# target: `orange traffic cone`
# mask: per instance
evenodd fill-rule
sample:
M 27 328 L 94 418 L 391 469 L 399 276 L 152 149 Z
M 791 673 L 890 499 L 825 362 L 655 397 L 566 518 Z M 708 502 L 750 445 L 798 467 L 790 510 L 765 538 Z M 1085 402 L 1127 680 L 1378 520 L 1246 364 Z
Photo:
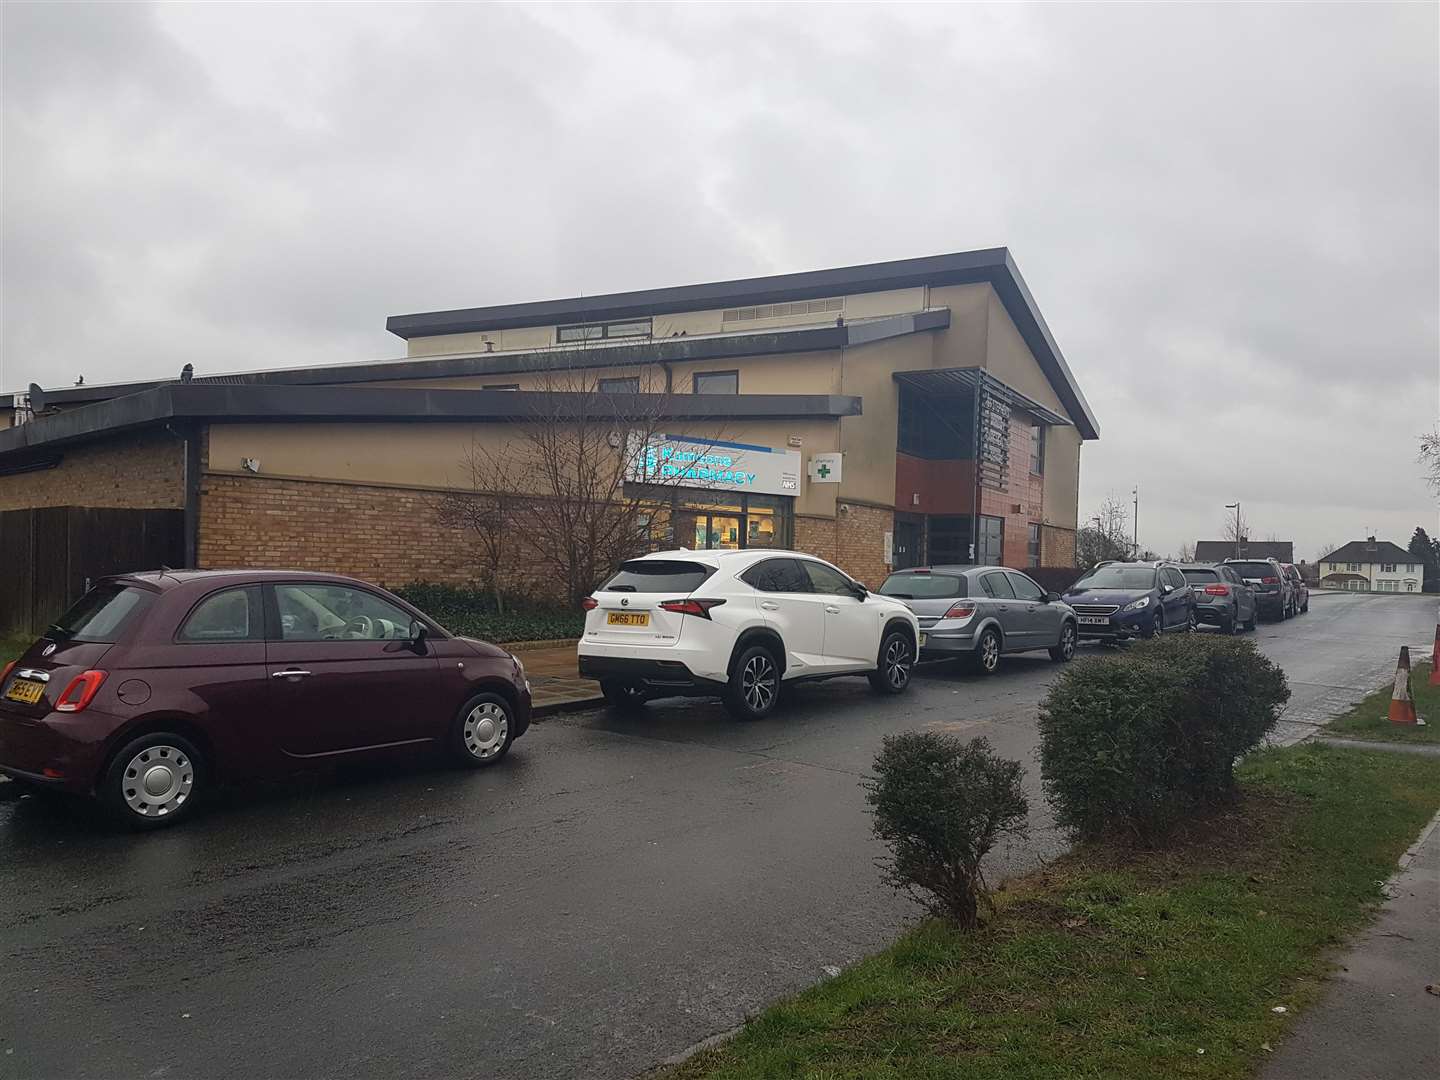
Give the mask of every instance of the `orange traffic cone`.
M 1391 701 L 1389 708 L 1389 719 L 1392 723 L 1412 725 L 1417 723 L 1417 715 L 1411 693 L 1410 680 L 1411 669 L 1408 646 L 1402 646 L 1397 667 Z
M 1433 649 L 1431 667 L 1428 679 L 1428 686 L 1440 686 L 1440 622 L 1437 622 L 1435 638 Z

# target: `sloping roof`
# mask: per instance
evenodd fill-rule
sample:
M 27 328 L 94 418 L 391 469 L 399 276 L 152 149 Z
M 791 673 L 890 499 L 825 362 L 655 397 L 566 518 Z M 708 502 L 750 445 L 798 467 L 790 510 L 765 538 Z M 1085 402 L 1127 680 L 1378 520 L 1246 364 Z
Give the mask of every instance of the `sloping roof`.
M 989 283 L 994 290 L 1085 439 L 1099 438 L 1096 421 L 1008 249 L 1002 247 L 806 272 L 592 296 L 390 316 L 385 327 L 401 338 L 455 334 L 520 327 L 637 318 L 655 315 L 938 285 Z
M 1367 540 L 1350 541 L 1338 549 L 1322 557 L 1320 562 L 1352 562 L 1360 564 L 1373 564 L 1402 562 L 1419 563 L 1420 559 L 1405 549 L 1387 541 Z
M 28 423 L 0 431 L 0 469 L 11 471 L 68 444 L 176 421 L 207 420 L 282 422 L 484 422 L 526 420 L 541 416 L 569 416 L 568 409 L 622 419 L 652 417 L 681 420 L 822 418 L 861 415 L 861 399 L 842 395 L 597 394 L 451 389 L 198 385 L 173 384 L 37 418 Z
M 1243 540 L 1238 546 L 1239 558 L 1273 558 L 1280 562 L 1294 563 L 1292 541 L 1257 541 Z M 1233 540 L 1197 540 L 1195 548 L 1195 562 L 1218 562 L 1228 558 L 1237 557 L 1237 546 Z

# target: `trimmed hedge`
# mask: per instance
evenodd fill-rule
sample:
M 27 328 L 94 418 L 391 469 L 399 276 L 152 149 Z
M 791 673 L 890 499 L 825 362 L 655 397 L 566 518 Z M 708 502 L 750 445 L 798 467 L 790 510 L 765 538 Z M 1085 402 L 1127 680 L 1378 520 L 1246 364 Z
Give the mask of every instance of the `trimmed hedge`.
M 1137 644 L 1120 653 L 1081 660 L 1063 672 L 1042 702 L 1039 719 L 1041 775 L 1059 823 L 1084 839 L 1116 834 L 1148 841 L 1164 836 L 1191 810 L 1230 795 L 1235 761 L 1258 745 L 1273 728 L 1290 694 L 1284 673 L 1245 639 L 1190 634 L 1165 637 Z
M 505 613 L 497 612 L 493 595 L 483 590 L 423 582 L 416 582 L 396 589 L 395 593 L 424 612 L 452 632 L 493 642 L 534 641 L 581 637 L 585 617 L 582 611 L 528 605 L 523 598 L 512 601 L 507 596 Z
M 1024 771 L 1020 763 L 996 756 L 983 736 L 966 742 L 946 733 L 913 731 L 885 737 L 874 765 L 876 776 L 865 782 L 866 798 L 874 814 L 873 833 L 890 847 L 891 857 L 882 864 L 887 884 L 905 892 L 935 915 L 968 930 L 978 925 L 980 904 L 989 905 L 989 895 L 980 862 L 1002 835 L 1024 832 L 1029 807 L 1022 785 Z

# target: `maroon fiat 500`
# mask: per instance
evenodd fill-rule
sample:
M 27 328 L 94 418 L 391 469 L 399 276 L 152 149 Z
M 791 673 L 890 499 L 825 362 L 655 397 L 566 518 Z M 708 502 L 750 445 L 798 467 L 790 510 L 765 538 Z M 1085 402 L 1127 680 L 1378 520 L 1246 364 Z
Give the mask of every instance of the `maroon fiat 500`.
M 97 796 L 120 820 L 143 829 L 177 821 L 215 782 L 274 777 L 328 763 L 437 747 L 465 766 L 484 766 L 500 760 L 529 724 L 531 693 L 520 661 L 491 644 L 450 635 L 416 609 L 382 589 L 342 576 L 278 571 L 165 571 L 103 578 L 20 658 L 0 672 L 0 770 L 19 782 Z

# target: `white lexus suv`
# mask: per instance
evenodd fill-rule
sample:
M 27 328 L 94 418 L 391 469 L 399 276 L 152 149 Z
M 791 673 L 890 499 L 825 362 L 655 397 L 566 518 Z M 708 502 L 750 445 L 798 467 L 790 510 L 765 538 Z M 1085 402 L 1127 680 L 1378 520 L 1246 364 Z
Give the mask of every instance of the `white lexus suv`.
M 747 720 L 763 717 L 776 706 L 782 684 L 845 675 L 866 675 L 877 692 L 897 694 L 908 688 L 919 635 L 917 617 L 902 602 L 870 592 L 831 564 L 801 553 L 771 549 L 677 551 L 653 553 L 627 562 L 583 603 L 587 612 L 584 634 L 578 646 L 580 674 L 600 681 L 606 699 L 618 708 L 637 708 L 652 696 L 719 694 L 734 714 Z

